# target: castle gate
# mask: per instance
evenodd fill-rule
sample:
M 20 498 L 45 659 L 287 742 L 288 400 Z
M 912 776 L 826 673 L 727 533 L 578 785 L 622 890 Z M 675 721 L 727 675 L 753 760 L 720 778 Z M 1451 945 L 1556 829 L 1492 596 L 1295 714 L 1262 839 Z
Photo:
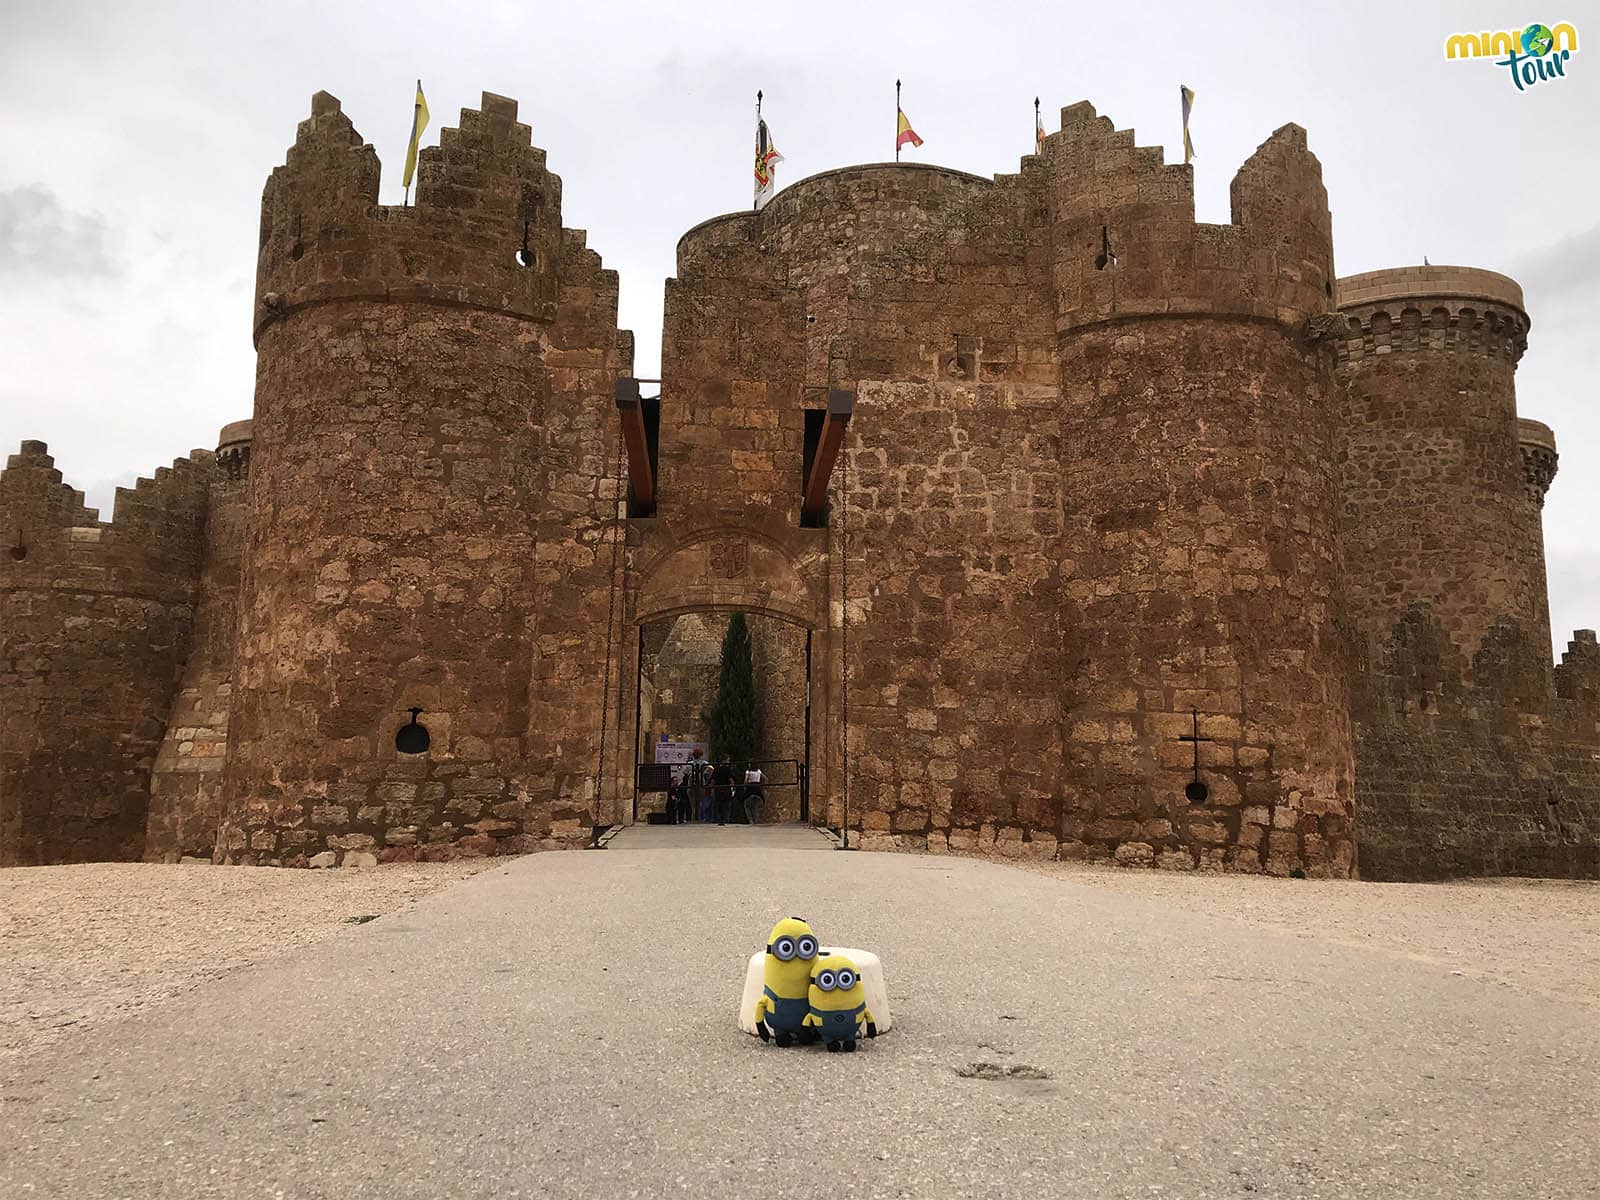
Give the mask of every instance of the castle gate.
M 738 611 L 749 617 L 757 650 L 757 687 L 763 711 L 773 726 L 763 744 L 773 757 L 794 764 L 768 770 L 782 795 L 769 791 L 769 816 L 842 824 L 843 781 L 840 775 L 842 723 L 836 697 L 842 682 L 837 630 L 830 625 L 827 530 L 791 525 L 765 508 L 739 510 L 737 487 L 729 483 L 712 519 L 683 516 L 684 500 L 669 491 L 659 491 L 652 515 L 628 517 L 619 547 L 617 608 L 612 635 L 612 676 L 599 810 L 601 823 L 628 823 L 661 806 L 659 796 L 637 793 L 637 761 L 650 762 L 652 688 L 644 662 L 678 618 L 704 614 L 718 644 L 728 615 Z M 669 424 L 657 462 L 666 463 L 676 456 Z M 804 409 L 796 407 L 795 423 L 804 422 Z M 716 647 L 706 647 L 714 665 Z M 707 687 L 715 665 L 704 674 Z
M 788 619 L 746 610 L 706 609 L 665 615 L 639 622 L 636 632 L 636 673 L 631 681 L 624 676 L 623 727 L 627 727 L 626 688 L 632 685 L 634 742 L 617 745 L 618 775 L 626 762 L 633 766 L 631 816 L 633 822 L 669 820 L 668 789 L 697 747 L 711 762 L 725 762 L 732 770 L 735 803 L 719 818 L 742 824 L 751 815 L 742 803 L 744 771 L 757 766 L 763 774 L 762 800 L 756 819 L 763 823 L 809 822 L 809 776 L 812 717 L 812 631 Z M 736 621 L 740 622 L 750 667 L 752 741 L 747 750 L 721 751 L 712 735 L 712 708 L 719 698 L 724 657 Z

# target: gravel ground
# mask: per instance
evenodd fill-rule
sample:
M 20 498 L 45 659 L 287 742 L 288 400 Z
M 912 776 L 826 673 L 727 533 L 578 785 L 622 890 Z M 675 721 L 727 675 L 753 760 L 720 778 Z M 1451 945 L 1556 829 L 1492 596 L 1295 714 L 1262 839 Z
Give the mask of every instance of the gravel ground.
M 0 1059 L 54 1042 L 71 1033 L 190 990 L 200 981 L 342 932 L 359 916 L 391 912 L 492 864 L 468 861 L 327 872 L 107 863 L 0 871 Z M 1378 884 L 1135 871 L 1070 864 L 1019 864 L 1043 874 L 1305 938 L 1447 967 L 1461 975 L 1600 1008 L 1600 882 L 1496 880 L 1437 884 Z
M 1322 944 L 1345 946 L 1447 968 L 1455 974 L 1600 1008 L 1600 882 L 1526 879 L 1498 879 L 1437 883 L 1386 883 L 1276 879 L 1258 876 L 1142 871 L 1067 863 L 1028 864 L 1032 869 L 1076 883 L 1146 898 L 1188 911 L 1274 930 Z
M 388 913 L 408 906 L 418 898 L 493 864 L 482 860 L 331 871 L 117 863 L 0 870 L 0 1060 L 50 1044 L 72 1033 L 157 1003 L 235 969 L 352 929 L 355 917 Z
M 1600 1008 L 1569 993 L 1583 978 L 1596 889 L 1522 882 L 1425 888 L 1023 868 L 959 858 L 791 849 L 788 834 L 709 828 L 623 831 L 604 853 L 542 854 L 500 863 L 409 908 L 259 963 L 0 1067 L 0 1196 L 97 1200 L 270 1197 L 304 1200 L 440 1200 L 444 1197 L 918 1200 L 1359 1198 L 1595 1200 L 1600 1170 Z M 882 954 L 895 1029 L 850 1055 L 768 1046 L 737 1030 L 735 1006 L 747 959 L 780 914 L 804 913 L 822 936 Z

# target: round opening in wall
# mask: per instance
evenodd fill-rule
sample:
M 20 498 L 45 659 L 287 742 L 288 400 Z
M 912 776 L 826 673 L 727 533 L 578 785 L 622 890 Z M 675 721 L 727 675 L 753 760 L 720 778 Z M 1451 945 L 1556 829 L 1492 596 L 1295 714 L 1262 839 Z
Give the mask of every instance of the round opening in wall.
M 1193 804 L 1204 803 L 1209 795 L 1209 788 L 1204 782 L 1197 779 L 1188 783 L 1185 788 L 1185 795 L 1189 802 Z
M 417 719 L 422 709 L 418 707 L 409 710 L 411 714 L 411 721 L 399 728 L 394 739 L 397 751 L 404 754 L 421 754 L 429 749 L 431 740 L 428 730 Z
M 535 253 L 527 247 L 522 247 L 515 252 L 514 260 L 519 267 L 530 268 L 534 266 L 536 262 Z
M 27 547 L 21 544 L 17 544 L 10 548 L 9 552 L 11 559 L 20 561 L 26 558 L 28 552 Z

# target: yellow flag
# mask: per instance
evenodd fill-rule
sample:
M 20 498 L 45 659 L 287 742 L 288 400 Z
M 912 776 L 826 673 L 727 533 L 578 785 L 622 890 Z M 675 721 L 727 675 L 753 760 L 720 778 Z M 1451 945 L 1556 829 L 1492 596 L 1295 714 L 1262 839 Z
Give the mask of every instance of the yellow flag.
M 417 161 L 420 139 L 429 122 L 429 112 L 419 79 L 417 85 L 412 128 L 406 156 L 403 177 L 403 186 L 408 190 L 413 180 Z
M 1189 130 L 1190 116 L 1195 95 L 1193 90 L 1184 85 L 1180 85 L 1180 92 L 1182 119 L 1182 133 L 1185 157 L 1183 161 L 1188 165 L 1195 156 Z

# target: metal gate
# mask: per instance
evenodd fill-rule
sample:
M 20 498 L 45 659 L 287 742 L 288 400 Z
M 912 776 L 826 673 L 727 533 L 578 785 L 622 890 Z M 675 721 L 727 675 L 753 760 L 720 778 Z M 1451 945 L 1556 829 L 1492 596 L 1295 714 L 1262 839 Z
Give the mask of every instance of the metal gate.
M 798 792 L 799 821 L 809 822 L 809 771 L 804 759 L 783 758 L 779 759 L 751 760 L 721 764 L 705 760 L 713 770 L 719 765 L 726 765 L 733 771 L 733 819 L 740 823 L 744 820 L 742 802 L 746 789 L 743 779 L 743 771 L 750 766 L 759 767 L 763 773 L 762 791 L 769 796 L 775 792 L 793 790 Z M 633 821 L 638 822 L 640 813 L 640 797 L 667 793 L 676 771 L 680 771 L 684 764 L 662 763 L 636 763 L 633 804 Z

